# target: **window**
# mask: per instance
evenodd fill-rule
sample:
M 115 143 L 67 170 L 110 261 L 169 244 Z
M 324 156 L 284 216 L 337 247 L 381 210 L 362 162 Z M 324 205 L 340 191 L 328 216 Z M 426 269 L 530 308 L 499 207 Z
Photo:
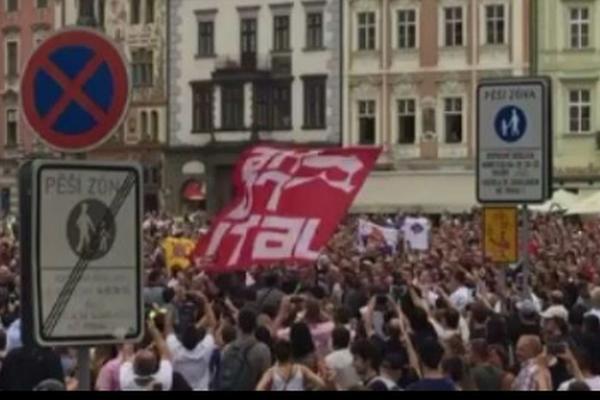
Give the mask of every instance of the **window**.
M 6 147 L 17 147 L 17 134 L 18 114 L 16 110 L 7 110 L 6 115 Z
M 10 13 L 11 12 L 17 12 L 18 10 L 18 0 L 6 0 L 6 11 Z
M 47 8 L 48 4 L 48 0 L 37 0 L 36 3 L 36 8 L 40 9 L 45 8 Z
M 359 101 L 358 104 L 359 132 L 359 144 L 364 145 L 370 145 L 375 144 L 376 121 L 375 112 L 375 101 L 371 100 L 365 101 Z
M 326 120 L 325 116 L 326 108 L 326 77 L 308 77 L 304 79 L 304 129 L 322 129 L 326 128 Z
M 319 49 L 323 48 L 323 13 L 307 13 L 307 30 L 306 45 L 307 49 Z
M 10 212 L 10 208 L 11 190 L 10 188 L 2 188 L 0 192 L 0 210 L 5 214 L 9 212 Z
M 242 58 L 241 63 L 244 68 L 249 68 L 251 69 L 256 67 L 257 38 L 257 20 L 254 18 L 244 18 L 241 22 L 241 48 Z
M 578 89 L 578 90 L 569 90 L 569 131 L 572 133 L 583 133 L 591 131 L 591 95 L 589 90 Z
M 213 90 L 211 84 L 194 84 L 193 89 L 193 132 L 196 133 L 211 132 L 213 129 Z
M 398 140 L 399 144 L 414 144 L 416 137 L 416 125 L 415 104 L 415 100 L 409 99 L 398 100 Z
M 209 57 L 214 55 L 214 21 L 200 21 L 198 24 L 199 35 L 198 50 L 198 55 L 202 57 Z
M 222 86 L 222 128 L 225 130 L 244 130 L 244 88 L 243 84 L 227 84 Z
M 254 120 L 253 122 L 256 128 L 268 130 L 270 129 L 271 113 L 271 106 L 270 108 L 271 100 L 271 85 L 267 82 L 255 83 L 254 92 Z
M 444 42 L 446 47 L 459 46 L 463 46 L 463 9 L 460 7 L 448 7 L 444 8 L 445 32 L 445 38 Z
M 155 7 L 154 9 L 155 4 L 155 0 L 146 0 L 146 23 L 152 23 L 154 22 L 155 14 Z
M 141 20 L 141 0 L 131 0 L 131 25 L 140 24 Z
M 590 28 L 589 11 L 588 7 L 574 7 L 569 9 L 569 21 L 570 43 L 570 47 L 573 49 L 583 49 L 589 47 L 589 32 Z
M 375 13 L 373 12 L 363 12 L 358 14 L 358 50 L 374 50 L 376 46 L 376 41 L 375 34 L 376 36 Z
M 148 116 L 147 112 L 143 111 L 142 113 L 141 111 L 141 135 L 144 137 L 148 136 Z
M 273 118 L 272 125 L 273 129 L 291 129 L 292 125 L 291 110 L 291 82 L 288 81 L 284 82 L 278 82 L 273 85 L 272 94 L 272 112 Z
M 133 51 L 133 60 L 132 67 L 133 83 L 134 87 L 148 87 L 153 85 L 153 51 L 141 49 L 139 50 Z
M 288 51 L 290 48 L 290 17 L 286 15 L 287 16 L 274 16 L 274 38 L 273 51 Z
M 153 141 L 157 141 L 159 136 L 159 116 L 157 111 L 152 111 L 151 116 L 151 129 L 152 139 Z
M 79 11 L 78 20 L 77 24 L 84 26 L 92 26 L 96 24 L 96 18 L 95 13 L 94 0 L 79 0 Z
M 291 81 L 287 80 L 285 81 L 264 81 L 256 84 L 254 88 L 254 123 L 257 128 L 267 130 L 284 130 L 291 129 L 292 125 L 292 117 L 291 112 L 292 108 L 291 91 Z
M 397 14 L 398 18 L 398 48 L 403 49 L 416 48 L 416 10 L 399 10 Z
M 11 77 L 15 77 L 18 76 L 18 43 L 14 41 L 7 42 L 7 63 L 6 68 L 7 66 L 6 74 Z
M 444 101 L 444 114 L 445 136 L 445 142 L 451 144 L 462 143 L 463 139 L 462 107 L 462 98 L 446 98 Z
M 486 43 L 490 45 L 500 45 L 505 43 L 505 23 L 504 6 L 500 4 L 501 5 L 490 5 L 485 7 L 486 19 Z

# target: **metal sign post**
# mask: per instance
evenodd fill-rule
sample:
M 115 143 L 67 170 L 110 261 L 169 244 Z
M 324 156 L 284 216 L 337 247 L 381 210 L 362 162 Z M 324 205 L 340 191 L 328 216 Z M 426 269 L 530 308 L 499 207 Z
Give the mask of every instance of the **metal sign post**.
M 90 347 L 79 347 L 77 350 L 77 371 L 78 391 L 92 391 L 91 378 L 91 372 Z
M 79 390 L 90 390 L 90 346 L 108 343 L 121 343 L 141 338 L 144 330 L 141 290 L 141 174 L 139 166 L 131 164 L 96 164 L 82 162 L 86 152 L 98 147 L 112 136 L 126 116 L 131 95 L 131 82 L 127 58 L 112 39 L 93 29 L 77 28 L 61 30 L 48 37 L 32 54 L 24 68 L 21 83 L 22 116 L 40 139 L 68 159 L 67 153 L 72 154 L 74 161 L 46 162 L 34 161 L 23 166 L 19 172 L 21 228 L 21 254 L 23 266 L 22 278 L 24 341 L 27 345 L 44 346 L 77 346 Z
M 552 196 L 552 135 L 551 112 L 551 81 L 545 77 L 484 80 L 480 82 L 477 92 L 477 195 L 479 202 L 485 204 L 502 204 L 523 205 L 521 215 L 521 259 L 524 278 L 521 295 L 524 299 L 530 297 L 529 279 L 531 271 L 528 252 L 529 238 L 529 217 L 528 204 L 540 204 Z

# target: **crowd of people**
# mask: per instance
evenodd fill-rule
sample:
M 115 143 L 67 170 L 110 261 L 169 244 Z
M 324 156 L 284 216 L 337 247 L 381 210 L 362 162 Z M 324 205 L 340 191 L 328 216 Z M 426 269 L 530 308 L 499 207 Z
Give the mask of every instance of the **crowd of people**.
M 497 265 L 485 258 L 481 246 L 481 213 L 477 210 L 461 215 L 377 215 L 347 216 L 315 265 L 255 265 L 247 271 L 216 275 L 204 270 L 201 262 L 172 262 L 164 243 L 184 238 L 194 243 L 210 225 L 200 214 L 177 219 L 164 215 L 149 214 L 144 221 L 146 336 L 141 343 L 93 348 L 91 378 L 95 390 L 227 391 L 240 390 L 303 391 L 321 390 L 426 391 L 556 390 L 565 391 L 600 390 L 600 221 L 583 221 L 554 214 L 532 216 L 527 264 Z M 0 390 L 77 390 L 75 352 L 71 349 L 24 348 L 20 340 L 18 243 L 14 225 L 0 231 Z M 359 219 L 405 232 L 394 247 L 377 235 L 361 235 Z M 425 220 L 425 246 L 413 246 L 403 227 L 407 219 Z

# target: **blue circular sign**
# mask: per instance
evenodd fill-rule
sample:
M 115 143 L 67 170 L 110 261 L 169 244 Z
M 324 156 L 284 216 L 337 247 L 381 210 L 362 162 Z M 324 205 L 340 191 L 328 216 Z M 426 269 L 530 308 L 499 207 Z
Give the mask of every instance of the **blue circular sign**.
M 494 125 L 497 136 L 503 141 L 509 143 L 514 143 L 520 140 L 525 134 L 527 130 L 527 120 L 526 115 L 521 108 L 513 105 L 509 105 L 502 108 L 497 114 L 495 118 Z

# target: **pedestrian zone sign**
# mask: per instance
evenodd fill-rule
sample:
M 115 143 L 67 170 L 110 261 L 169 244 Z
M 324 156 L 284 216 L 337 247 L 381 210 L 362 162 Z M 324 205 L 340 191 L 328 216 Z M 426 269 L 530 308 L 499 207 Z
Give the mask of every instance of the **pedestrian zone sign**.
M 549 80 L 543 78 L 507 79 L 485 80 L 480 83 L 477 93 L 477 133 L 478 137 L 477 166 L 477 195 L 480 203 L 542 203 L 550 197 L 552 182 L 552 136 L 550 112 L 551 85 Z
M 30 310 L 26 314 L 37 344 L 48 346 L 61 345 L 92 345 L 124 342 L 141 338 L 143 326 L 141 287 L 142 282 L 141 227 L 141 173 L 138 165 L 127 163 L 112 164 L 91 162 L 36 161 L 30 163 L 21 173 L 29 176 L 31 187 L 29 210 L 21 209 L 21 213 L 28 212 L 31 219 L 25 218 L 25 234 L 30 236 L 28 254 L 31 268 L 28 272 L 30 285 L 24 282 Z M 28 183 L 22 179 L 21 184 Z

